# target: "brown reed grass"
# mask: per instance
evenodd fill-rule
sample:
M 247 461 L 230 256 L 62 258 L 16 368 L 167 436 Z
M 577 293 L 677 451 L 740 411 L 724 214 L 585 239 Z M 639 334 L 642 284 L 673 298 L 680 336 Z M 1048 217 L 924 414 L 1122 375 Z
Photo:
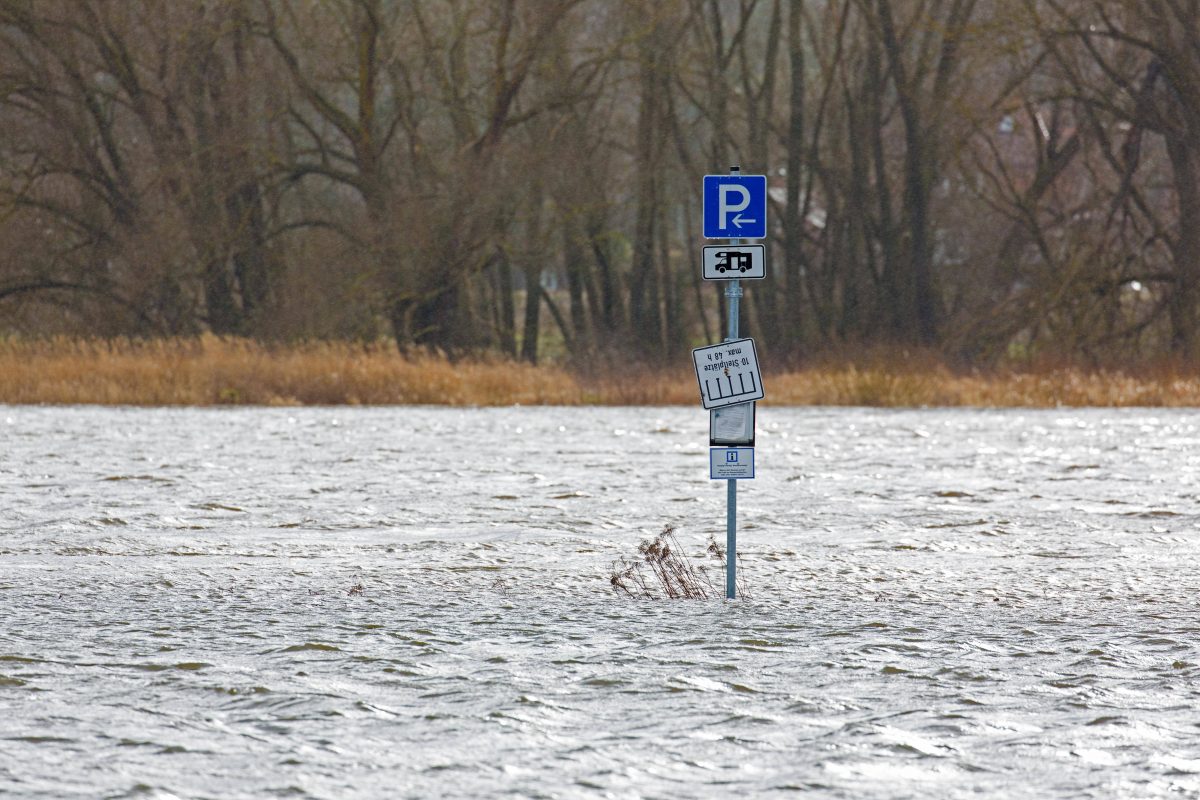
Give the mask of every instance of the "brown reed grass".
M 389 343 L 318 342 L 283 346 L 204 335 L 194 339 L 140 340 L 0 340 L 0 403 L 160 405 L 222 405 L 446 404 L 451 405 L 563 404 L 581 403 L 581 390 L 563 370 L 500 360 L 453 362 L 437 354 L 419 353 L 403 356 Z
M 712 578 L 708 564 L 693 561 L 679 543 L 673 526 L 668 523 L 658 535 L 639 544 L 637 559 L 618 558 L 611 566 L 610 583 L 615 589 L 631 597 L 646 599 L 710 599 L 724 596 L 724 591 Z M 718 563 L 721 577 L 725 575 L 725 551 L 711 535 L 704 555 Z M 743 579 L 740 573 L 737 579 L 737 593 L 741 598 L 746 596 Z
M 402 353 L 391 343 L 316 342 L 295 344 L 267 344 L 243 339 L 205 336 L 156 340 L 0 339 L 0 404 L 253 405 L 433 404 L 459 406 L 546 405 L 697 405 L 698 388 L 686 356 L 677 367 L 618 366 L 581 371 L 558 366 L 534 366 L 501 358 L 453 360 L 431 352 Z M 986 371 L 955 369 L 930 352 L 881 351 L 844 354 L 765 375 L 767 405 L 1044 407 L 1071 406 L 1200 406 L 1200 368 L 1179 361 L 1100 368 L 1051 363 L 1008 365 Z

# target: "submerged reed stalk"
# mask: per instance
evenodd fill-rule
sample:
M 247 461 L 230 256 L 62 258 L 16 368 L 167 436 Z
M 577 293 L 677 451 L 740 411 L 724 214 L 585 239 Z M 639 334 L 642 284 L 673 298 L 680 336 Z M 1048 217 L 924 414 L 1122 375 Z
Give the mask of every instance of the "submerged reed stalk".
M 709 566 L 703 563 L 697 565 L 686 553 L 678 542 L 674 526 L 667 524 L 655 538 L 640 542 L 638 549 L 639 559 L 618 558 L 611 566 L 610 583 L 616 590 L 624 592 L 627 596 L 648 599 L 707 599 L 724 596 L 724 591 L 713 580 L 709 572 Z M 722 577 L 725 569 L 725 552 L 711 535 L 704 555 L 719 562 Z M 745 596 L 744 580 L 739 576 L 737 581 L 738 595 Z

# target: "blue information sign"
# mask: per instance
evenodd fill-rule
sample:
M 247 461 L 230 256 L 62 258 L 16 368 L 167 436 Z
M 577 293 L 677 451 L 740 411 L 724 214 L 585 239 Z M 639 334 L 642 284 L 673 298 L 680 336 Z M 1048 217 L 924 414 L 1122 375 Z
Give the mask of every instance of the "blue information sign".
M 733 447 L 729 448 L 715 447 L 710 449 L 710 480 L 724 480 L 755 479 L 754 458 L 754 447 Z
M 703 179 L 703 237 L 708 238 L 724 238 L 728 239 L 745 238 L 766 238 L 767 182 L 765 175 L 706 175 Z

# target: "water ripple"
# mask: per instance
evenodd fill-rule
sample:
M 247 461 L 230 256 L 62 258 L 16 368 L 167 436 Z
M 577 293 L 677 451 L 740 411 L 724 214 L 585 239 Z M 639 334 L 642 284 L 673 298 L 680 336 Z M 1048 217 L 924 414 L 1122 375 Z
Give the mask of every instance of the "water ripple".
M 705 477 L 706 417 L 694 409 L 123 409 L 7 407 L 0 487 L 8 512 L 0 523 L 0 795 L 18 797 L 322 797 L 771 795 L 806 791 L 828 797 L 1161 797 L 1200 794 L 1194 681 L 1200 664 L 1194 615 L 1200 582 L 1200 459 L 1191 412 L 760 410 L 759 478 L 741 484 L 741 565 L 753 593 L 737 603 L 632 601 L 609 593 L 607 565 L 670 522 L 699 559 L 708 534 L 723 535 L 725 487 Z

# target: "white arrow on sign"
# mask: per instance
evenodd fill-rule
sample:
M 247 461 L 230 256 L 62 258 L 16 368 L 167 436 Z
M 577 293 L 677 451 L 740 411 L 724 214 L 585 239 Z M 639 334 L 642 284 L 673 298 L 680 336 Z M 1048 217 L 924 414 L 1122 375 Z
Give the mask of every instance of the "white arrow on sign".
M 753 224 L 758 221 L 754 219 L 749 219 L 743 218 L 741 214 L 737 214 L 732 220 L 731 223 L 739 228 L 741 228 L 743 224 Z

